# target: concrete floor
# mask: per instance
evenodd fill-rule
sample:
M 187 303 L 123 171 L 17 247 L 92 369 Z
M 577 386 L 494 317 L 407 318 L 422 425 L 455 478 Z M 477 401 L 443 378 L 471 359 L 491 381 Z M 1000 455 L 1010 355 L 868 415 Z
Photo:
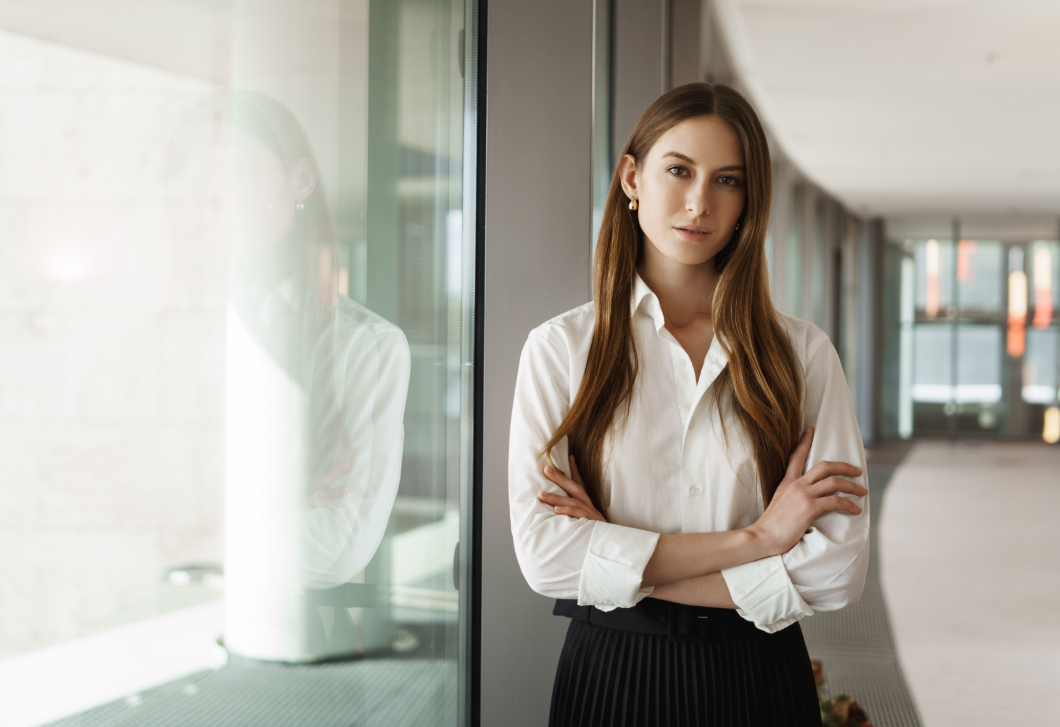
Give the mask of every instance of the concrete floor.
M 1060 448 L 1030 443 L 919 442 L 900 465 L 888 487 L 880 525 L 881 574 L 901 660 L 926 727 L 1060 724 L 1060 548 L 1057 537 L 1060 524 Z

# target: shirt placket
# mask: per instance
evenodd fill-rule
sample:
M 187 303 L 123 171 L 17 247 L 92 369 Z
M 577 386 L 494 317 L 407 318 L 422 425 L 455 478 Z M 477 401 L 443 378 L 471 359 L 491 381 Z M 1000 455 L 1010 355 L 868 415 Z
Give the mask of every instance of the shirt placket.
M 682 526 L 685 531 L 689 522 L 697 519 L 688 511 L 694 508 L 694 501 L 702 495 L 702 484 L 697 479 L 697 469 L 701 477 L 702 468 L 696 467 L 695 439 L 692 435 L 696 425 L 697 382 L 691 360 L 685 351 L 667 330 L 660 332 L 669 344 L 677 392 L 677 401 L 683 429 L 681 451 L 681 480 Z
M 681 348 L 681 354 L 686 360 L 685 368 L 689 369 L 687 378 L 683 379 L 679 389 L 682 402 L 682 420 L 684 424 L 681 463 L 682 495 L 682 528 L 684 532 L 700 531 L 705 517 L 710 515 L 702 509 L 708 506 L 705 490 L 707 483 L 703 480 L 707 475 L 708 469 L 706 460 L 708 420 L 702 411 L 707 390 L 720 373 L 724 364 L 712 346 L 704 360 L 698 381 L 696 380 L 687 356 Z

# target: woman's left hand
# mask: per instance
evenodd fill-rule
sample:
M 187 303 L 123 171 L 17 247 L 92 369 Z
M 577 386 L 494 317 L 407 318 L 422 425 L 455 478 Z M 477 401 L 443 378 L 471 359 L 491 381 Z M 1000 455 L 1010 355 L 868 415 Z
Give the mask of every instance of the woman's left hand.
M 552 506 L 556 515 L 564 515 L 576 519 L 584 518 L 598 521 L 607 522 L 606 518 L 596 509 L 584 488 L 584 485 L 572 454 L 569 459 L 572 478 L 550 466 L 545 466 L 544 475 L 566 492 L 567 496 L 548 493 L 543 491 L 538 494 L 539 501 Z
M 331 488 L 331 484 L 351 470 L 353 461 L 352 453 L 347 452 L 333 468 L 322 476 L 311 486 L 307 500 L 308 509 L 321 509 L 330 507 L 332 503 L 350 492 L 350 486 Z

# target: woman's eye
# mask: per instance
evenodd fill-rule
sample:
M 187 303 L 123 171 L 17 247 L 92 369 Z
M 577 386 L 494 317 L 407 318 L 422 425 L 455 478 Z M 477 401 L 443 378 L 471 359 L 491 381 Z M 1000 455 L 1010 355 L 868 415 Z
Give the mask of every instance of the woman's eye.
M 726 175 L 719 178 L 720 183 L 726 186 L 734 187 L 739 185 L 740 180 L 735 177 Z
M 687 174 L 687 170 L 681 166 L 672 166 L 667 169 L 668 172 L 676 176 L 684 176 Z

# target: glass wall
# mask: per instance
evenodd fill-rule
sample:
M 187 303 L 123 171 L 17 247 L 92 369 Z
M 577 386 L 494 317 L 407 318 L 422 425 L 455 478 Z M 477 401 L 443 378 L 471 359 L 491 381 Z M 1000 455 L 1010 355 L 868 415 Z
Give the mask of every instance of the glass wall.
M 3 590 L 0 600 L 0 713 L 5 724 L 209 724 L 233 709 L 248 724 L 283 723 L 447 725 L 463 722 L 468 654 L 474 327 L 477 10 L 472 0 L 318 0 L 297 4 L 247 0 L 208 9 L 165 3 L 116 27 L 112 12 L 91 0 L 59 14 L 51 2 L 38 3 L 0 29 L 0 259 L 0 496 Z
M 613 96 L 612 92 L 614 63 L 613 55 L 614 13 L 614 0 L 593 0 L 592 128 L 592 225 L 590 249 L 590 260 L 595 256 L 595 248 L 604 213 L 604 208 L 614 169 L 613 151 Z
M 1060 338 L 1054 314 L 1060 270 L 1056 242 L 1040 241 L 1017 243 L 963 239 L 924 239 L 893 242 L 887 264 L 900 268 L 892 277 L 898 281 L 898 317 L 888 324 L 900 328 L 896 349 L 887 354 L 899 369 L 897 425 L 895 434 L 904 437 L 935 434 L 1028 437 L 1043 436 L 1044 424 L 1057 401 L 1057 376 L 1060 369 Z

